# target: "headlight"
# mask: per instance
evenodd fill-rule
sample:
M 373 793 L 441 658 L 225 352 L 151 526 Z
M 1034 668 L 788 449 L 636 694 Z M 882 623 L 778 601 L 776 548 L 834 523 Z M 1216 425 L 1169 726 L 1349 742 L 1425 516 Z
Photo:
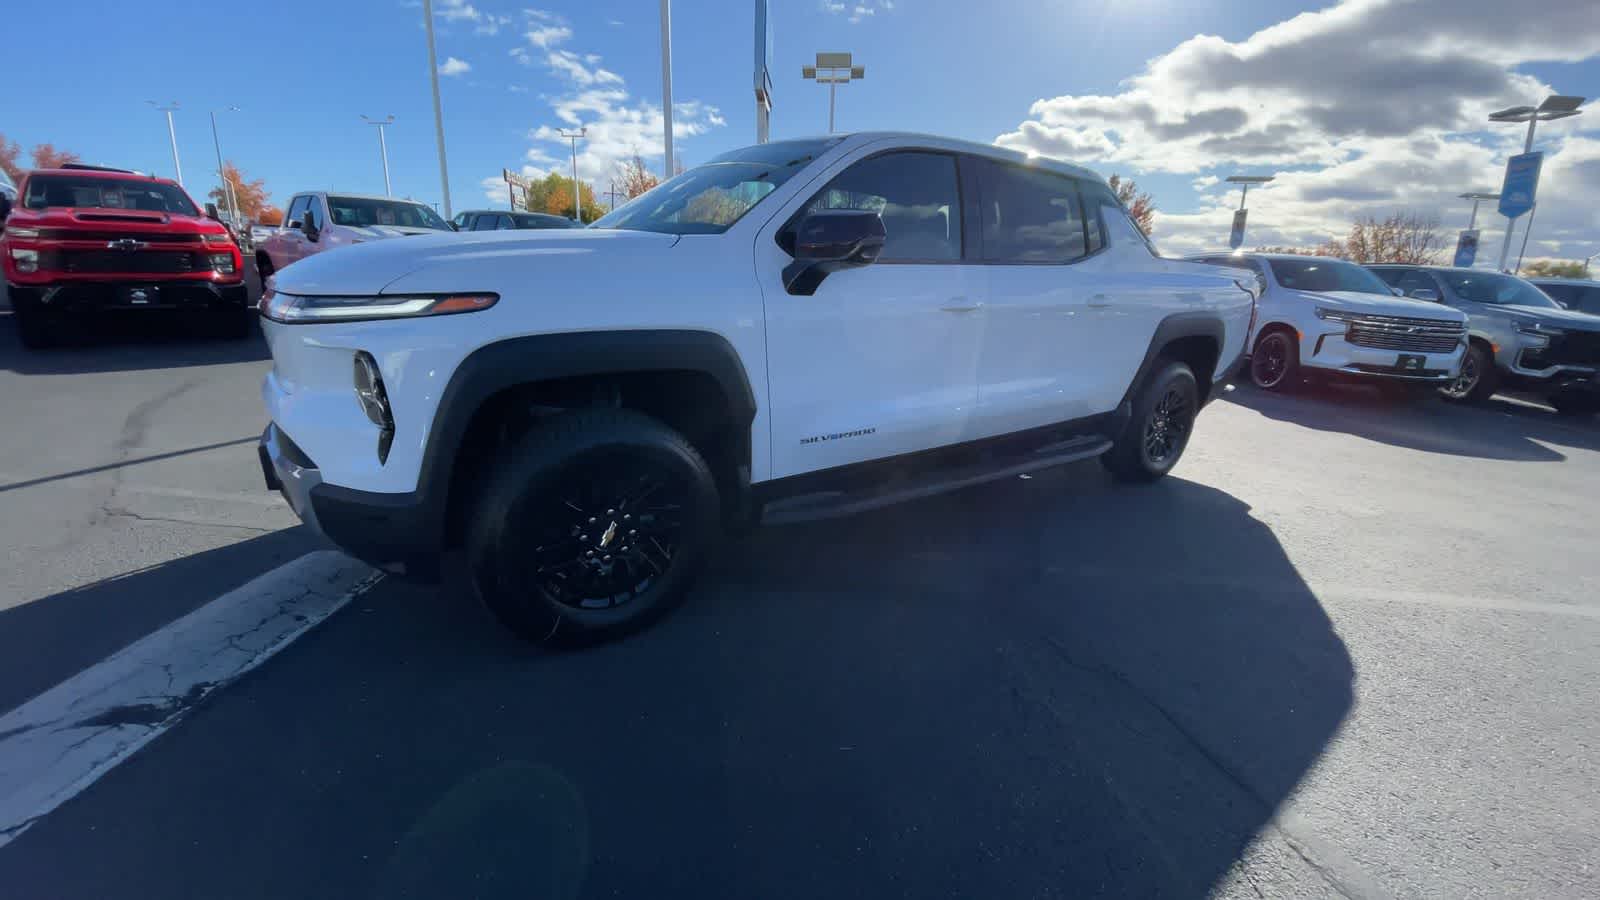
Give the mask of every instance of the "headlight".
M 261 313 L 271 320 L 288 324 L 367 320 L 456 314 L 479 311 L 493 306 L 499 298 L 496 294 L 405 295 L 355 296 L 299 296 L 268 290 L 260 300 Z
M 40 230 L 37 228 L 18 226 L 9 226 L 4 229 L 5 235 L 16 238 L 29 239 L 35 239 L 40 237 Z
M 1348 323 L 1356 320 L 1357 314 L 1321 307 L 1317 307 L 1314 312 L 1319 319 Z
M 228 234 L 224 233 L 220 234 L 208 234 L 203 235 L 203 241 L 208 244 L 228 244 L 232 242 Z
M 233 274 L 235 271 L 235 267 L 232 253 L 214 253 L 209 255 L 210 264 L 213 270 L 221 274 Z
M 22 273 L 32 273 L 38 271 L 38 251 L 30 249 L 12 248 L 10 252 L 18 271 Z
M 1536 320 L 1526 320 L 1518 319 L 1512 322 L 1516 331 L 1522 334 L 1545 337 L 1555 336 L 1565 334 L 1564 330 L 1544 325 Z

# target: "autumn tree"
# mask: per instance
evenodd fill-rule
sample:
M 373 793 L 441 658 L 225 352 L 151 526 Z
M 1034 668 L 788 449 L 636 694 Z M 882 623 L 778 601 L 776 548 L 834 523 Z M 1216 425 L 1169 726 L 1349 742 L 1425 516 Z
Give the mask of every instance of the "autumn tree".
M 1148 237 L 1152 232 L 1156 210 L 1153 199 L 1149 193 L 1139 191 L 1136 183 L 1131 178 L 1125 181 L 1119 176 L 1113 173 L 1108 180 L 1108 184 L 1117 198 L 1127 209 L 1132 219 L 1142 232 Z
M 77 154 L 69 151 L 59 150 L 49 143 L 41 143 L 33 148 L 31 155 L 34 168 L 38 169 L 59 168 L 65 164 L 81 162 L 81 157 Z
M 1445 242 L 1436 218 L 1402 210 L 1380 220 L 1370 216 L 1355 220 L 1347 239 L 1339 243 L 1340 255 L 1352 261 L 1364 264 L 1389 263 L 1424 265 L 1436 263 L 1445 248 Z
M 0 133 L 0 168 L 13 183 L 20 181 L 23 171 L 17 162 L 21 151 L 21 146 L 13 141 L 9 141 L 4 135 Z
M 270 226 L 282 226 L 284 214 L 282 209 L 275 206 L 266 206 L 261 209 L 255 220 L 259 224 Z
M 542 212 L 572 218 L 574 214 L 572 180 L 552 171 L 543 179 L 531 182 L 528 192 L 527 209 L 534 212 Z M 585 183 L 580 186 L 584 222 L 591 222 L 603 215 L 605 211 L 597 202 L 591 186 Z
M 263 179 L 248 180 L 230 159 L 223 164 L 223 176 L 227 183 L 232 186 L 240 215 L 244 220 L 266 223 L 262 213 L 273 208 Z M 229 208 L 227 193 L 221 184 L 208 191 L 207 197 L 221 209 L 225 210 Z
M 631 158 L 619 164 L 616 179 L 618 188 L 623 197 L 630 200 L 659 185 L 659 179 L 647 169 L 640 155 L 635 153 Z
M 1572 260 L 1540 259 L 1531 261 L 1521 268 L 1520 273 L 1525 277 L 1533 277 L 1537 276 L 1582 279 L 1588 277 L 1588 269 L 1583 261 Z

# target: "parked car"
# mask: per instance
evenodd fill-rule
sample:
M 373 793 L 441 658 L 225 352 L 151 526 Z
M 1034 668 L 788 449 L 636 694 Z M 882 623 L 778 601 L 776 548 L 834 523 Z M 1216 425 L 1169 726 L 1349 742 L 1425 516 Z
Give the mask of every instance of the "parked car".
M 95 312 L 179 309 L 211 320 L 224 336 L 245 337 L 256 317 L 242 281 L 242 257 L 210 203 L 202 211 L 178 183 L 128 171 L 70 164 L 58 169 L 33 170 L 24 175 L 15 204 L 7 197 L 0 197 L 0 217 L 5 221 L 0 237 L 0 258 L 18 331 L 24 346 L 35 348 L 51 344 L 78 319 Z
M 1548 277 L 1533 277 L 1526 279 L 1565 308 L 1590 314 L 1600 314 L 1600 282 L 1590 280 Z
M 553 214 L 494 210 L 472 210 L 459 213 L 450 221 L 457 231 L 484 231 L 518 229 L 566 229 L 584 227 L 571 219 Z
M 249 225 L 250 236 L 253 245 L 258 245 L 269 238 L 280 230 L 279 226 L 264 225 L 257 223 L 253 223 Z
M 1096 456 L 1119 479 L 1144 483 L 1166 475 L 1184 452 L 1196 414 L 1243 353 L 1255 288 L 1235 271 L 1159 258 L 1098 175 L 988 145 L 913 135 L 870 133 L 751 146 L 715 157 L 583 229 L 500 232 L 382 242 L 308 260 L 280 272 L 262 310 L 275 363 L 262 389 L 270 422 L 259 449 L 269 487 L 281 490 L 301 517 L 352 553 L 390 571 L 433 573 L 445 548 L 464 545 L 474 592 L 514 631 L 538 641 L 613 632 L 645 623 L 683 595 L 720 528 L 839 515 Z
M 17 188 L 8 175 L 4 170 L 0 170 L 0 198 L 4 198 L 2 202 L 8 203 L 14 206 L 18 197 Z
M 1253 385 L 1269 390 L 1283 390 L 1299 384 L 1304 376 L 1369 383 L 1391 392 L 1438 386 L 1458 376 L 1465 350 L 1466 314 L 1433 303 L 1397 297 L 1384 282 L 1359 265 L 1340 259 L 1283 254 L 1217 254 L 1190 257 L 1195 261 L 1239 267 L 1252 272 L 1262 287 L 1251 335 L 1248 374 Z
M 1485 270 L 1426 266 L 1378 265 L 1369 267 L 1384 281 L 1414 298 L 1442 302 L 1468 314 L 1470 343 L 1458 378 L 1440 390 L 1448 400 L 1483 401 L 1502 387 L 1524 390 L 1542 397 L 1564 415 L 1590 415 L 1600 411 L 1600 317 L 1564 309 L 1541 290 L 1519 277 Z
M 372 241 L 452 230 L 451 226 L 428 205 L 420 202 L 375 196 L 320 192 L 295 194 L 285 214 L 285 225 L 257 245 L 255 252 L 258 273 L 263 286 L 271 275 L 302 259 L 331 250 Z

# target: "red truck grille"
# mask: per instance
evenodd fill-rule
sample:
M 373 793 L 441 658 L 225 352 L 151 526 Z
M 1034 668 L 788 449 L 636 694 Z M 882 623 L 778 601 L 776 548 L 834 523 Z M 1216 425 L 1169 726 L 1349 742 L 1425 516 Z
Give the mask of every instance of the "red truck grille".
M 191 251 L 148 251 L 130 252 L 111 250 L 64 250 L 56 252 L 49 268 L 72 274 L 100 274 L 123 273 L 148 274 L 184 274 L 206 270 L 206 266 Z

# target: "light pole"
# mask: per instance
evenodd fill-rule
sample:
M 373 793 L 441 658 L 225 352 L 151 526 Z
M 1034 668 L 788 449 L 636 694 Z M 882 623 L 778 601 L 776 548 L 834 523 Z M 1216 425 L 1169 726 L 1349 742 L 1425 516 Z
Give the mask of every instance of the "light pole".
M 241 226 L 236 193 L 233 186 L 227 178 L 225 173 L 216 119 L 217 110 L 211 110 L 210 114 L 214 143 L 217 159 L 217 171 L 227 205 L 235 227 Z M 241 111 L 238 106 L 228 106 L 225 111 Z
M 586 126 L 573 131 L 562 129 L 557 130 L 560 136 L 571 140 L 572 154 L 572 163 L 575 219 L 578 223 L 583 224 L 581 204 L 581 192 L 578 180 L 577 159 L 576 145 L 578 140 L 586 136 Z
M 1585 278 L 1587 278 L 1589 274 L 1590 263 L 1597 257 L 1600 257 L 1600 251 L 1587 257 L 1583 261 L 1583 273 Z
M 1511 107 L 1489 114 L 1490 122 L 1528 122 L 1523 154 L 1532 153 L 1534 135 L 1537 122 L 1565 118 L 1577 115 L 1581 112 L 1578 108 L 1586 98 L 1577 96 L 1553 95 L 1544 100 L 1539 107 L 1523 106 Z M 1499 272 L 1505 270 L 1516 217 L 1507 217 L 1507 225 L 1498 267 Z
M 169 131 L 169 136 L 175 169 L 176 179 L 179 185 L 183 186 L 183 179 L 175 135 L 175 130 L 173 118 L 173 112 L 179 108 L 178 101 L 173 101 L 164 106 L 153 100 L 146 100 L 147 103 L 156 109 L 165 113 Z
M 815 56 L 815 65 L 802 67 L 802 77 L 829 86 L 829 102 L 828 133 L 833 133 L 834 127 L 837 85 L 863 79 L 865 73 L 864 66 L 854 66 L 852 53 L 818 52 Z
M 1472 213 L 1466 230 L 1475 230 L 1475 224 L 1480 202 L 1485 201 L 1498 201 L 1501 194 L 1486 192 L 1469 192 L 1458 195 L 1458 199 L 1469 199 L 1473 201 Z
M 375 126 L 378 132 L 385 185 L 386 196 L 392 196 L 390 177 L 386 146 L 385 128 L 396 120 L 392 114 L 380 120 L 361 114 L 360 118 L 367 124 Z
M 1227 183 L 1241 185 L 1241 197 L 1239 206 L 1234 215 L 1233 224 L 1230 233 L 1230 248 L 1236 250 L 1242 245 L 1247 216 L 1246 201 L 1248 190 L 1251 185 L 1260 185 L 1272 181 L 1275 176 L 1267 175 L 1234 175 L 1224 179 Z
M 448 220 L 453 217 L 448 180 L 447 165 L 441 107 L 432 12 L 432 0 L 423 0 L 423 5 L 428 52 L 428 61 L 432 92 L 432 97 L 436 131 L 436 139 L 440 168 L 442 195 L 444 207 L 444 218 Z
M 663 181 L 670 180 L 674 175 L 674 165 L 672 111 L 673 100 L 671 62 L 671 43 L 670 0 L 660 0 L 660 28 L 663 88 L 664 160 Z

